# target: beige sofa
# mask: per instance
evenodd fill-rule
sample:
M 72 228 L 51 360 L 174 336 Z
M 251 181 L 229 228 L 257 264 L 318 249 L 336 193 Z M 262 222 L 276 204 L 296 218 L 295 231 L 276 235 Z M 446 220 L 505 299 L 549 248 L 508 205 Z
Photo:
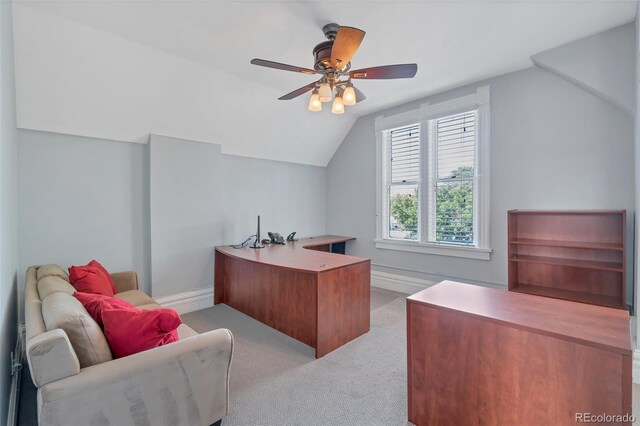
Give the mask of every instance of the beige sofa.
M 29 266 L 26 275 L 25 299 L 26 353 L 32 379 L 37 388 L 38 420 L 41 425 L 179 425 L 208 425 L 216 423 L 228 413 L 228 391 L 229 373 L 233 349 L 233 337 L 229 330 L 221 329 L 199 334 L 183 323 L 178 329 L 179 341 L 120 359 L 112 359 L 106 340 L 99 327 L 73 295 L 74 290 L 68 281 L 68 274 L 57 265 Z M 148 296 L 139 290 L 135 271 L 111 274 L 118 292 L 115 296 L 140 308 L 153 309 L 160 307 Z

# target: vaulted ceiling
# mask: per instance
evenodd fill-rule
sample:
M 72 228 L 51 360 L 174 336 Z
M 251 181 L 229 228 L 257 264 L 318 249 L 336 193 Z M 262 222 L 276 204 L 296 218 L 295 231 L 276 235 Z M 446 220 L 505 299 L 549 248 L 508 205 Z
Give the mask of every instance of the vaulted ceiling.
M 46 1 L 18 0 L 14 5 L 14 17 L 18 127 L 133 142 L 145 142 L 149 133 L 220 144 L 226 153 L 325 166 L 357 117 L 459 85 L 531 66 L 530 55 L 634 20 L 636 1 L 416 1 Z M 313 67 L 312 48 L 324 39 L 321 27 L 330 22 L 362 28 L 368 33 L 353 61 L 354 68 L 405 62 L 418 62 L 418 75 L 412 80 L 378 81 L 358 81 L 357 86 L 368 98 L 339 117 L 330 113 L 329 108 L 315 114 L 307 110 L 308 95 L 291 101 L 277 101 L 278 97 L 314 80 L 309 76 L 253 66 L 248 61 L 256 57 L 308 67 Z

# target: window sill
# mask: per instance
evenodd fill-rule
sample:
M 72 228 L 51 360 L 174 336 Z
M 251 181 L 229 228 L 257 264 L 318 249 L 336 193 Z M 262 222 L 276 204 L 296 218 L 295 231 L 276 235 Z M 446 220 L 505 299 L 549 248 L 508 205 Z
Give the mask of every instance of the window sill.
M 491 260 L 492 249 L 487 248 L 467 247 L 453 246 L 441 244 L 425 243 L 388 239 L 376 239 L 374 242 L 376 248 L 411 252 L 465 258 L 481 260 Z

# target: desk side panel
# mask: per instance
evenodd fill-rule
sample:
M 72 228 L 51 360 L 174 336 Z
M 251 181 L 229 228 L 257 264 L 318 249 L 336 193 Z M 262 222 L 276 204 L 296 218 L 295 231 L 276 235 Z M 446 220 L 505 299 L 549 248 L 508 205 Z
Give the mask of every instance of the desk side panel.
M 228 284 L 228 277 L 227 272 L 229 269 L 227 263 L 229 262 L 230 258 L 224 254 L 214 249 L 214 304 L 225 303 L 226 299 L 226 288 Z
M 617 353 L 468 316 L 420 304 L 408 300 L 408 348 L 409 420 L 417 425 L 459 424 L 472 425 L 537 425 L 542 424 L 575 425 L 576 413 L 590 413 L 622 415 L 630 411 L 630 358 Z
M 367 333 L 370 329 L 370 261 L 360 263 L 319 274 L 318 289 L 318 339 L 316 357 L 319 358 L 363 334 Z
M 316 347 L 316 298 L 317 274 L 300 272 L 232 257 L 220 252 L 216 252 L 216 266 L 215 303 L 223 303 L 312 347 Z

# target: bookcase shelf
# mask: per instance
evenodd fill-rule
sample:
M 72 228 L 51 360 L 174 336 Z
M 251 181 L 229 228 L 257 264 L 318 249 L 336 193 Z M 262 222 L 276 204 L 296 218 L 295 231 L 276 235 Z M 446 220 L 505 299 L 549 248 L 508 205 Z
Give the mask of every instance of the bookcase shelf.
M 623 267 L 622 263 L 609 262 L 575 259 L 560 258 L 537 256 L 517 255 L 510 259 L 512 262 L 526 262 L 562 266 L 591 269 L 622 272 Z
M 508 252 L 509 290 L 519 292 L 604 306 L 626 309 L 626 265 L 625 246 L 626 212 L 622 210 L 574 211 L 558 211 L 510 210 L 508 214 Z
M 574 248 L 595 249 L 608 250 L 623 251 L 623 247 L 621 243 L 610 243 L 594 242 L 572 241 L 542 240 L 538 239 L 515 239 L 510 241 L 510 244 L 538 246 Z
M 566 290 L 555 288 L 549 288 L 532 285 L 519 284 L 510 290 L 512 291 L 524 293 L 554 298 L 610 307 L 617 308 L 621 308 L 619 298 L 610 296 L 596 295 L 581 291 Z

